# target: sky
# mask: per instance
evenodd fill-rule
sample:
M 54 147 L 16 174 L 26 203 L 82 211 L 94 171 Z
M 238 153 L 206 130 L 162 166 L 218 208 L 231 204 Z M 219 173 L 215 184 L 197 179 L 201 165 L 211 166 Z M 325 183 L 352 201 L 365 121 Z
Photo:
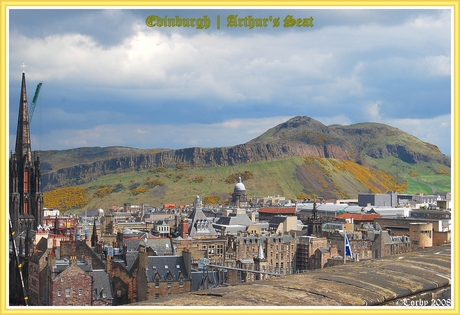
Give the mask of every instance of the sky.
M 8 120 L 10 151 L 14 144 L 18 113 L 22 64 L 26 75 L 29 107 L 38 83 L 43 82 L 31 123 L 32 150 L 61 150 L 82 147 L 124 146 L 138 148 L 167 148 L 176 149 L 194 147 L 208 148 L 239 145 L 255 138 L 271 128 L 296 116 L 309 116 L 326 125 L 336 124 L 347 125 L 365 122 L 377 122 L 396 127 L 438 147 L 446 155 L 451 155 L 452 123 L 452 15 L 449 9 L 304 8 L 208 9 L 199 8 L 165 9 L 151 7 L 142 9 L 114 8 L 84 9 L 10 9 L 8 13 Z M 161 26 L 165 17 L 177 19 L 192 26 Z

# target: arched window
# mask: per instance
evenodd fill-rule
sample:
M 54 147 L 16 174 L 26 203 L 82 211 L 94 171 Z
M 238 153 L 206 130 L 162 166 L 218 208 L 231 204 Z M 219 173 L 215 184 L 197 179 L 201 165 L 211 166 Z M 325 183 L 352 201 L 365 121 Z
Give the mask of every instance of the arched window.
M 29 184 L 29 171 L 27 167 L 24 171 L 24 181 L 23 179 L 24 185 L 24 192 L 26 193 L 28 192 Z

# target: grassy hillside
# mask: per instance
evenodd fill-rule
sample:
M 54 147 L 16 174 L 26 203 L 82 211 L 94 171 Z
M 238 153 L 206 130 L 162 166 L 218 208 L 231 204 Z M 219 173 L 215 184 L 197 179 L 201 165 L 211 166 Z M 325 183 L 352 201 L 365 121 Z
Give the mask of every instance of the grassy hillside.
M 416 193 L 433 194 L 433 190 L 450 191 L 450 174 L 439 174 L 440 165 L 429 165 L 412 167 L 408 165 L 395 165 L 393 174 L 362 166 L 353 162 L 321 158 L 306 158 L 294 157 L 276 161 L 252 163 L 243 165 L 206 168 L 190 168 L 184 165 L 168 169 L 160 168 L 149 170 L 101 176 L 96 180 L 81 186 L 60 188 L 44 193 L 45 207 L 51 208 L 56 207 L 62 210 L 72 209 L 76 213 L 89 209 L 101 208 L 108 209 L 112 206 L 122 206 L 126 202 L 134 204 L 148 204 L 160 207 L 163 203 L 191 204 L 197 194 L 203 199 L 210 196 L 217 197 L 221 202 L 229 199 L 239 173 L 250 174 L 243 180 L 249 198 L 256 196 L 281 195 L 288 199 L 314 195 L 326 198 L 356 198 L 358 193 L 376 192 L 383 193 L 389 190 L 396 190 L 402 193 Z M 390 164 L 397 162 L 390 159 L 381 162 Z

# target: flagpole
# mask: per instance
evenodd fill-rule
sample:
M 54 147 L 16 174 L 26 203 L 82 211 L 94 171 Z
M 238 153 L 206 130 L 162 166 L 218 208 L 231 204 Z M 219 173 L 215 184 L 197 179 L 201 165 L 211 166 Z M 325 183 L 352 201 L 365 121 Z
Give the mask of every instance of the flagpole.
M 343 250 L 344 250 L 343 252 L 344 256 L 343 254 L 344 258 L 344 264 L 346 264 L 346 231 L 344 228 L 344 245 Z

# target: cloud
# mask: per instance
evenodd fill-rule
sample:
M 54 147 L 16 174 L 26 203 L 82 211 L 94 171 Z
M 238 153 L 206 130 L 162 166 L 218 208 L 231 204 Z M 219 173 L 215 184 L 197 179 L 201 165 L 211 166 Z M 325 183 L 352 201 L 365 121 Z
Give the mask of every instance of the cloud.
M 28 63 L 27 74 L 29 96 L 38 80 L 44 82 L 37 107 L 42 111 L 42 144 L 50 148 L 68 148 L 72 145 L 120 145 L 146 147 L 215 146 L 235 145 L 250 140 L 288 117 L 304 115 L 342 124 L 370 121 L 382 122 L 409 119 L 431 123 L 438 117 L 448 117 L 451 110 L 451 12 L 447 10 L 295 10 L 233 10 L 241 16 L 251 14 L 257 16 L 290 14 L 315 17 L 315 27 L 306 29 L 228 29 L 201 31 L 182 28 L 164 29 L 145 27 L 144 18 L 154 11 L 148 10 L 64 10 L 55 18 L 51 10 L 18 10 L 10 15 L 9 51 L 10 113 L 17 113 L 20 79 L 19 64 Z M 226 16 L 231 11 L 161 10 L 162 14 L 192 16 L 207 14 L 214 19 L 216 15 Z M 438 128 L 430 133 L 421 133 L 425 139 L 440 141 L 451 138 L 446 128 Z M 15 116 L 10 119 L 10 134 L 15 134 Z M 33 26 L 21 22 L 33 19 Z
M 76 145 L 93 146 L 127 146 L 139 148 L 169 148 L 178 149 L 192 146 L 207 147 L 214 147 L 229 146 L 244 143 L 258 136 L 274 126 L 287 120 L 292 117 L 269 117 L 254 119 L 236 119 L 210 124 L 200 124 L 194 123 L 177 125 L 161 124 L 146 124 L 142 125 L 134 124 L 107 124 L 81 129 L 67 129 L 63 128 L 58 131 L 51 130 L 47 134 L 42 134 L 33 141 L 37 150 L 48 150 L 59 146 L 63 149 L 72 148 Z
M 369 117 L 369 121 L 372 121 L 377 122 L 382 120 L 382 118 L 380 114 L 380 108 L 381 102 L 379 101 L 375 101 L 377 102 L 372 102 L 365 105 L 364 105 L 363 109 L 368 116 Z

